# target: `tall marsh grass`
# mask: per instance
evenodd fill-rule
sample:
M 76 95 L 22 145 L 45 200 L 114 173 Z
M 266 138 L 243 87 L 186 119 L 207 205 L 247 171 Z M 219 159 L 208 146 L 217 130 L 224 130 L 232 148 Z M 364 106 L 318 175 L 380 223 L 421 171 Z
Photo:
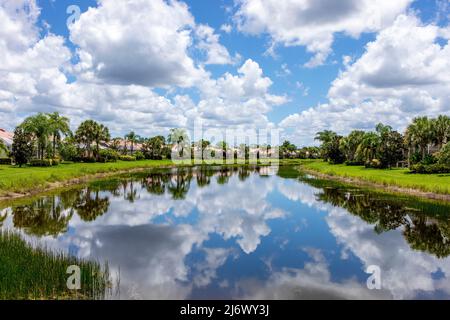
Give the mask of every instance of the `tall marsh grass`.
M 105 299 L 111 288 L 111 284 L 108 265 L 101 266 L 99 263 L 87 261 L 58 252 L 53 252 L 43 247 L 34 247 L 22 239 L 19 234 L 11 231 L 0 230 L 0 300 L 33 299 L 78 299 L 82 300 L 91 299 Z M 70 265 L 79 265 L 81 272 L 81 290 L 68 290 L 67 285 L 67 280 L 70 275 L 65 272 Z

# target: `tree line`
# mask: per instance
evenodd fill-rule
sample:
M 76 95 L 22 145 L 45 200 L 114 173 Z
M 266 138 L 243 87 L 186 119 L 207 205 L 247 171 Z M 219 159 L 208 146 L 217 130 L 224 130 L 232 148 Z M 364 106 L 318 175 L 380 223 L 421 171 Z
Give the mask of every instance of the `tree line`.
M 165 137 L 159 136 L 148 138 L 139 137 L 133 130 L 122 138 L 120 137 L 111 138 L 109 129 L 104 125 L 93 120 L 83 121 L 73 133 L 70 129 L 70 120 L 56 112 L 53 113 L 39 113 L 25 119 L 20 125 L 15 128 L 13 142 L 10 155 L 16 164 L 20 166 L 28 163 L 38 166 L 56 165 L 62 160 L 80 162 L 102 162 L 119 160 L 161 159 L 165 157 L 170 157 L 170 150 Z M 140 144 L 140 150 L 136 151 L 136 144 Z M 1 148 L 6 150 L 5 146 L 0 145 Z
M 190 148 L 191 155 L 195 155 L 194 149 L 201 150 L 202 160 L 205 151 L 222 152 L 224 158 L 230 157 L 230 147 L 225 141 L 219 142 L 213 149 L 211 141 L 203 140 L 190 143 L 188 133 L 182 129 L 171 129 L 167 138 L 160 135 L 148 138 L 142 137 L 132 131 L 123 137 L 111 138 L 108 127 L 93 120 L 83 121 L 73 133 L 70 129 L 70 120 L 56 112 L 53 113 L 41 113 L 28 117 L 15 129 L 12 149 L 10 154 L 16 164 L 21 165 L 28 163 L 39 165 L 47 165 L 58 164 L 60 160 L 85 162 L 150 159 L 158 160 L 171 157 L 172 146 L 177 144 L 179 153 L 183 154 L 186 148 Z M 275 148 L 280 159 L 290 158 L 315 159 L 321 158 L 332 164 L 363 165 L 376 168 L 391 168 L 395 166 L 407 166 L 417 171 L 427 171 L 433 165 L 441 170 L 450 164 L 450 118 L 444 114 L 436 118 L 420 117 L 414 119 L 403 134 L 384 124 L 378 124 L 374 131 L 355 130 L 345 137 L 329 130 L 318 132 L 314 138 L 322 144 L 318 147 L 307 147 L 299 148 L 287 140 L 281 146 L 254 146 L 260 153 L 260 149 L 271 154 Z M 245 150 L 245 157 L 249 158 L 250 146 L 245 145 L 240 149 Z M 6 149 L 4 145 L 0 144 L 0 149 Z
M 450 171 L 450 117 L 441 114 L 438 118 L 419 117 L 414 119 L 408 126 L 404 134 L 399 133 L 390 126 L 379 123 L 373 131 L 367 131 L 354 130 L 347 136 L 342 136 L 332 131 L 326 130 L 317 133 L 315 139 L 321 142 L 321 157 L 332 164 L 363 165 L 376 168 L 390 168 L 394 166 L 407 166 L 416 171 L 427 170 L 427 166 L 432 166 L 440 171 Z

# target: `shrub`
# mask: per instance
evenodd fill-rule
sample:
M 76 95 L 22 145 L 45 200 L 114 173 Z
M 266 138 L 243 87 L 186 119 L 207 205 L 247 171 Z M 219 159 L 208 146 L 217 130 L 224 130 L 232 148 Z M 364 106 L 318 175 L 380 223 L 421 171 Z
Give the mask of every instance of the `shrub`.
M 136 151 L 134 157 L 135 155 L 136 160 L 144 160 L 145 158 L 144 154 L 140 151 Z
M 432 155 L 426 155 L 422 161 L 420 163 L 424 165 L 432 165 L 437 163 L 437 158 Z
M 102 149 L 104 150 L 100 150 L 99 157 L 99 162 L 114 162 L 118 160 L 120 156 L 116 151 L 108 149 Z
M 437 174 L 450 173 L 450 164 L 434 164 L 430 165 L 419 164 L 415 165 L 412 165 L 410 169 L 411 173 L 424 174 Z
M 77 158 L 76 162 L 91 163 L 95 163 L 96 161 L 96 159 L 92 157 L 77 157 Z
M 121 157 L 120 155 L 120 160 L 123 161 L 136 161 L 136 157 L 127 155 L 122 155 Z
M 38 159 L 33 159 L 31 160 L 30 161 L 30 166 L 37 167 L 51 167 L 52 165 L 52 160 L 50 159 L 42 159 L 44 160 Z
M 10 158 L 0 158 L 0 165 L 11 165 L 12 163 L 12 159 Z
M 76 161 L 80 158 L 78 155 L 78 150 L 75 144 L 74 144 L 67 142 L 63 142 L 59 147 L 59 153 L 62 158 L 66 161 L 71 161 L 78 162 Z
M 56 159 L 51 159 L 52 163 L 52 166 L 57 166 L 61 163 L 60 159 L 54 158 Z

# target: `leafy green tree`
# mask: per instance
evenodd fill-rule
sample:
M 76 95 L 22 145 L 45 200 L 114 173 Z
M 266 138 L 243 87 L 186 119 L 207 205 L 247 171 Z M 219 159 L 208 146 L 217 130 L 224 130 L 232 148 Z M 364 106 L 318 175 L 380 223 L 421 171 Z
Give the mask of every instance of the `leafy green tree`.
M 332 131 L 326 130 L 317 133 L 315 139 L 322 142 L 321 148 L 322 156 L 324 160 L 336 164 L 343 163 L 345 159 L 344 155 L 340 149 L 340 142 L 343 136 L 336 135 L 338 134 Z
M 450 165 L 450 142 L 449 142 L 443 146 L 439 154 L 438 160 L 439 158 L 439 163 L 444 164 Z
M 109 142 L 110 138 L 110 134 L 108 128 L 102 124 L 97 124 L 95 128 L 94 139 L 94 141 L 96 145 L 96 156 L 98 160 L 100 153 L 100 143 L 104 142 L 105 143 Z
M 36 138 L 37 142 L 37 157 L 40 159 L 44 159 L 45 154 L 45 150 L 47 146 L 48 138 L 51 133 L 51 129 L 50 121 L 48 115 L 41 113 L 36 114 L 38 115 L 27 117 L 21 125 L 25 132 L 32 135 Z
M 392 127 L 381 124 L 377 124 L 376 130 L 379 136 L 379 144 L 377 149 L 376 156 L 381 162 L 381 166 L 385 168 L 388 167 L 390 168 L 400 161 L 404 158 L 404 139 L 402 135 L 396 131 L 393 130 Z
M 190 140 L 186 130 L 182 129 L 171 129 L 167 140 L 169 144 L 176 146 L 179 153 L 179 156 L 183 156 L 186 149 L 190 147 Z
M 66 117 L 62 116 L 60 116 L 58 112 L 54 112 L 54 113 L 48 115 L 49 119 L 49 124 L 50 128 L 49 129 L 52 136 L 52 153 L 54 158 L 56 155 L 56 145 L 61 142 L 61 138 L 63 134 L 64 135 L 66 136 L 70 133 L 70 129 L 69 124 L 70 120 Z
M 340 141 L 340 145 L 339 147 L 342 153 L 344 154 L 347 161 L 356 161 L 359 159 L 356 159 L 357 150 L 363 139 L 365 132 L 363 131 L 357 130 L 353 130 L 348 136 L 341 139 Z
M 95 152 L 95 156 L 99 156 L 99 145 L 101 142 L 105 142 L 109 141 L 110 137 L 108 128 L 103 125 L 96 122 L 92 120 L 87 120 L 82 122 L 76 132 L 75 137 L 76 141 L 84 146 L 85 151 L 88 157 L 93 157 L 92 144 L 95 143 L 96 145 Z
M 87 120 L 83 122 L 82 122 L 76 131 L 75 136 L 77 142 L 83 145 L 88 157 L 91 157 L 92 151 L 92 144 L 95 138 L 95 135 L 97 124 L 95 121 L 91 120 Z
M 73 161 L 78 157 L 79 153 L 78 147 L 76 143 L 76 141 L 73 135 L 69 135 L 69 136 L 59 143 L 58 150 L 59 154 L 62 158 L 63 160 L 68 161 Z
M 28 163 L 32 156 L 33 152 L 33 142 L 31 134 L 28 133 L 20 126 L 15 129 L 12 147 L 11 155 L 15 163 L 21 166 Z
M 426 117 L 420 117 L 414 119 L 412 123 L 408 127 L 405 136 L 405 140 L 407 145 L 414 150 L 417 147 L 421 153 L 422 161 L 428 153 L 428 148 L 429 144 L 433 141 L 433 125 L 431 121 Z
M 357 157 L 364 160 L 365 162 L 369 162 L 376 158 L 377 152 L 377 150 L 380 144 L 380 138 L 378 134 L 374 132 L 366 132 L 364 135 L 362 140 L 360 144 L 357 149 L 356 154 Z
M 433 141 L 437 146 L 440 150 L 450 139 L 450 117 L 449 117 L 445 115 L 440 115 L 437 119 L 433 119 L 432 121 L 433 135 Z
M 142 151 L 146 159 L 158 160 L 162 160 L 165 150 L 166 146 L 165 139 L 163 136 L 156 136 L 146 140 L 142 145 Z
M 284 141 L 280 148 L 279 152 L 281 157 L 284 158 L 291 158 L 293 153 L 297 150 L 297 147 L 289 141 L 285 140 L 287 141 Z

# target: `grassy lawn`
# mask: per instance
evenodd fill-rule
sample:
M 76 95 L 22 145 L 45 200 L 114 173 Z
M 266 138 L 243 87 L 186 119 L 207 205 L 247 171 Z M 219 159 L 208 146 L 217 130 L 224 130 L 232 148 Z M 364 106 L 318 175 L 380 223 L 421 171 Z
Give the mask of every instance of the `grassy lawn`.
M 333 176 L 339 176 L 347 178 L 352 178 L 388 186 L 395 186 L 420 190 L 422 191 L 446 194 L 450 194 L 450 174 L 430 174 L 426 175 L 418 174 L 410 174 L 408 169 L 395 169 L 389 170 L 369 169 L 359 166 L 333 165 L 327 163 L 321 160 L 304 160 L 296 162 L 307 169 Z
M 32 192 L 36 193 L 46 191 L 50 183 L 61 182 L 96 174 L 119 172 L 134 169 L 173 165 L 172 160 L 145 160 L 141 161 L 127 162 L 120 161 L 113 163 L 63 163 L 58 166 L 46 168 L 32 167 L 26 167 L 20 168 L 12 166 L 0 165 L 0 196 L 4 196 L 10 193 L 23 193 Z M 378 184 L 408 188 L 424 191 L 445 194 L 450 194 L 450 174 L 422 175 L 410 174 L 408 169 L 381 170 L 341 165 L 331 165 L 320 160 L 296 160 L 282 160 L 281 165 L 300 165 L 307 169 L 334 176 L 339 176 L 347 178 L 352 178 Z
M 17 167 L 5 165 L 0 165 L 0 196 L 10 193 L 22 193 L 32 191 L 37 192 L 45 190 L 49 183 L 60 182 L 95 174 L 114 172 L 138 168 L 147 168 L 159 166 L 164 166 L 174 164 L 169 160 L 143 160 L 145 161 L 126 162 L 120 161 L 113 163 L 63 163 L 58 166 L 45 168 L 33 167 Z

